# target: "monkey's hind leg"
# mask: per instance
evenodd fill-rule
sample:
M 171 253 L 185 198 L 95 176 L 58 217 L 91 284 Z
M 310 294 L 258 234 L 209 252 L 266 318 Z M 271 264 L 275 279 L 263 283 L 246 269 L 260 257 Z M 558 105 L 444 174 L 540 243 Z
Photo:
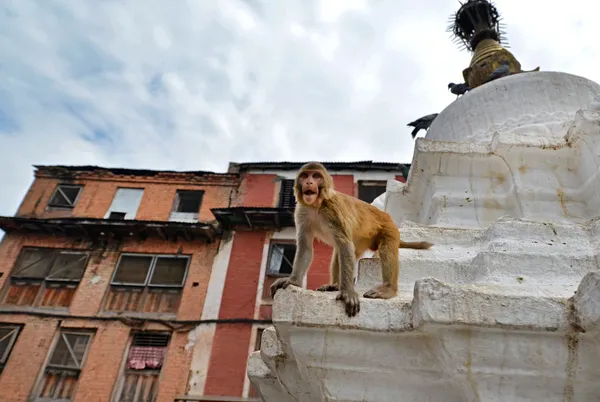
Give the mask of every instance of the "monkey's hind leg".
M 318 291 L 324 292 L 339 291 L 339 285 L 340 269 L 338 256 L 336 251 L 334 248 L 333 252 L 330 265 L 330 283 L 323 285 L 316 289 Z
M 389 299 L 397 295 L 399 267 L 398 252 L 398 238 L 391 234 L 391 235 L 383 235 L 378 250 L 380 259 L 383 283 L 367 291 L 363 296 L 367 298 Z

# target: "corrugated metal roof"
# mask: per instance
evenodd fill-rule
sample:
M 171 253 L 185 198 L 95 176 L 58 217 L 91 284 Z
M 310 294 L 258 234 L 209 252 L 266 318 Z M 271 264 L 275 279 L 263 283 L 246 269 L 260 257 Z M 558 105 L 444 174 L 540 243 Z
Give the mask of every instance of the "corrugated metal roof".
M 332 161 L 328 162 L 319 162 L 324 165 L 326 169 L 337 170 L 384 170 L 386 171 L 401 170 L 404 165 L 409 169 L 411 164 L 395 162 L 377 162 L 370 160 L 366 160 L 362 161 L 342 162 L 336 162 Z M 232 173 L 236 173 L 242 170 L 259 169 L 268 170 L 266 169 L 279 170 L 296 170 L 309 161 L 300 161 L 296 162 L 290 161 L 283 161 L 279 162 L 244 162 L 240 163 L 234 162 L 230 162 L 228 172 Z
M 232 174 L 230 173 L 220 173 L 209 171 L 204 171 L 200 170 L 194 171 L 155 170 L 149 169 L 114 168 L 88 165 L 75 165 L 71 166 L 65 165 L 34 165 L 34 168 L 40 170 L 44 170 L 55 173 L 60 173 L 60 171 L 64 171 L 72 173 L 95 172 L 101 173 L 102 172 L 111 173 L 117 175 L 144 176 L 147 177 L 155 176 L 161 174 L 185 174 L 198 176 L 213 175 L 220 175 L 227 176 Z
M 268 170 L 294 170 L 298 169 L 309 161 L 301 162 L 286 161 L 278 162 L 266 162 L 246 162 L 242 163 L 230 162 L 227 172 L 216 172 L 199 170 L 185 171 L 145 169 L 136 169 L 104 167 L 92 165 L 33 165 L 39 171 L 59 175 L 62 173 L 73 174 L 88 172 L 105 173 L 110 173 L 116 175 L 122 175 L 150 177 L 162 174 L 176 174 L 200 176 L 208 176 L 212 175 L 221 176 L 228 176 L 238 174 L 240 171 L 253 169 Z M 391 171 L 401 171 L 405 169 L 410 169 L 410 164 L 404 164 L 396 162 L 378 162 L 366 160 L 365 161 L 343 162 L 320 162 L 329 170 L 349 170 L 364 171 L 368 170 Z

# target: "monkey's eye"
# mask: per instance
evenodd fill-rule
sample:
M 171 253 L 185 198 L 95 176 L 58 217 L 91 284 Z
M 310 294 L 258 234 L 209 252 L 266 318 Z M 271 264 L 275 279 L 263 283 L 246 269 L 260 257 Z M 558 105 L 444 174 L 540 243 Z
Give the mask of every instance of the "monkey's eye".
M 315 173 L 314 176 L 314 178 L 319 179 L 323 178 L 322 177 L 321 174 L 317 173 Z

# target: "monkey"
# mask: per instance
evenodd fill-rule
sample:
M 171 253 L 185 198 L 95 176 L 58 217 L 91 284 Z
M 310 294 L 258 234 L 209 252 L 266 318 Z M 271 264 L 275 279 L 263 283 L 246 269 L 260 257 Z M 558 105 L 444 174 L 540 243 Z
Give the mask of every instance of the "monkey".
M 300 287 L 303 279 L 313 261 L 313 241 L 317 239 L 331 246 L 333 251 L 330 263 L 330 283 L 320 286 L 316 291 L 339 291 L 335 299 L 344 302 L 346 314 L 351 318 L 360 312 L 359 296 L 354 288 L 353 279 L 355 261 L 367 248 L 379 253 L 383 282 L 364 293 L 363 298 L 373 298 L 388 299 L 397 295 L 399 269 L 398 248 L 429 249 L 433 244 L 425 241 L 417 242 L 405 242 L 400 239 L 399 231 L 390 215 L 374 206 L 357 198 L 335 191 L 333 187 L 333 179 L 322 164 L 318 162 L 309 162 L 302 166 L 294 181 L 294 194 L 297 202 L 294 214 L 294 220 L 296 228 L 296 250 L 291 274 L 285 278 L 280 278 L 271 285 L 270 290 L 272 298 L 279 289 L 284 289 L 291 285 Z

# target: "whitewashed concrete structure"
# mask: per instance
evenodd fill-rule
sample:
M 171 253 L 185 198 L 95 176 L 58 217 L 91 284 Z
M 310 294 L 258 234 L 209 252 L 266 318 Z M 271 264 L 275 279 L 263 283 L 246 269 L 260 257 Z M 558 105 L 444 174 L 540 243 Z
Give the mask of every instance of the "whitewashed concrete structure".
M 453 102 L 436 118 L 425 138 L 417 140 L 410 174 L 406 184 L 389 180 L 386 194 L 374 202 L 393 216 L 405 241 L 426 239 L 436 244 L 431 250 L 401 250 L 400 296 L 388 301 L 361 299 L 361 312 L 349 319 L 333 293 L 323 293 L 292 287 L 277 293 L 273 309 L 274 327 L 264 331 L 261 351 L 249 355 L 248 378 L 259 388 L 265 401 L 514 402 L 585 402 L 600 401 L 600 221 L 600 85 L 580 77 L 556 72 L 533 72 L 506 77 L 478 87 Z M 377 259 L 367 258 L 361 260 L 357 288 L 363 292 L 380 280 Z

